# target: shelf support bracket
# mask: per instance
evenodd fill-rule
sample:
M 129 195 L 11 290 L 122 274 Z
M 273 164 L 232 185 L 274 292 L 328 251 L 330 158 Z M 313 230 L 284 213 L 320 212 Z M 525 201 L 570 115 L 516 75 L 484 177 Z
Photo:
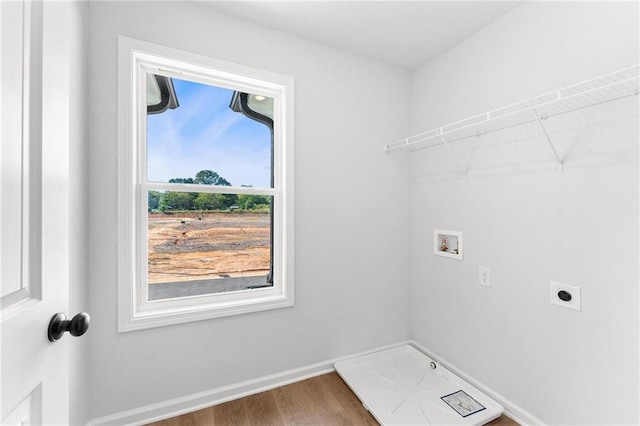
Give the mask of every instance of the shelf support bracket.
M 480 132 L 476 132 L 476 138 L 471 140 L 471 149 L 468 156 L 467 161 L 465 168 L 465 179 L 468 180 L 469 174 L 469 170 L 471 167 L 471 165 L 476 147 L 480 140 L 480 136 L 481 136 Z
M 542 130 L 545 137 L 550 148 L 553 153 L 555 158 L 558 165 L 557 170 L 559 172 L 563 172 L 564 168 L 563 162 L 559 156 L 551 139 L 539 115 L 537 110 L 533 107 L 533 111 L 537 122 Z
M 453 162 L 456 163 L 454 153 L 445 139 L 442 134 L 439 134 L 440 138 L 442 142 L 442 144 L 446 149 L 448 152 Z M 465 180 L 468 180 L 468 167 L 464 167 L 465 169 Z

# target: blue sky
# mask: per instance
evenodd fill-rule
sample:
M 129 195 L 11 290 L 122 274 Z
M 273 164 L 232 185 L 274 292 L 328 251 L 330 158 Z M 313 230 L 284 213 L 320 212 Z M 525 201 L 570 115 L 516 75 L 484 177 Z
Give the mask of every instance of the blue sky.
M 179 104 L 178 108 L 158 114 L 148 115 L 147 126 L 147 159 L 148 181 L 166 182 L 171 178 L 193 178 L 199 170 L 212 170 L 229 181 L 233 186 L 250 185 L 257 187 L 270 187 L 270 165 L 271 149 L 270 131 L 266 126 L 230 110 L 229 105 L 233 91 L 174 78 L 173 81 Z

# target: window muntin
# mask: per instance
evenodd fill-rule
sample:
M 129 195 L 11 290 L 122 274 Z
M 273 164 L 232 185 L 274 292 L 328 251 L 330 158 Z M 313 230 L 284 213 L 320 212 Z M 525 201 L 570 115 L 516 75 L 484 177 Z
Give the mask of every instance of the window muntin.
M 293 132 L 293 82 L 291 78 L 139 41 L 120 36 L 119 57 L 120 140 L 119 157 L 119 331 L 126 331 L 289 306 L 293 305 L 293 147 L 291 143 Z M 154 206 L 150 194 L 174 192 L 196 193 L 203 203 L 207 197 L 232 196 L 239 200 L 261 197 L 268 199 L 271 270 L 265 285 L 252 285 L 242 290 L 200 294 L 183 295 L 173 298 L 155 298 L 148 289 L 148 252 L 149 215 Z M 228 179 L 222 174 L 230 185 L 212 184 L 157 178 L 148 173 L 147 165 L 155 161 L 150 154 L 155 148 L 147 144 L 147 121 L 150 117 L 147 90 L 149 75 L 166 77 L 172 84 L 180 80 L 250 95 L 249 102 L 268 101 L 267 114 L 257 113 L 264 119 L 270 110 L 273 116 L 268 118 L 271 130 L 270 161 L 262 168 L 270 168 L 269 179 L 247 184 L 245 180 Z M 173 113 L 183 105 L 179 95 L 164 112 L 155 115 Z M 240 206 L 227 206 L 226 214 L 238 214 Z M 175 177 L 186 178 L 190 174 L 175 173 Z

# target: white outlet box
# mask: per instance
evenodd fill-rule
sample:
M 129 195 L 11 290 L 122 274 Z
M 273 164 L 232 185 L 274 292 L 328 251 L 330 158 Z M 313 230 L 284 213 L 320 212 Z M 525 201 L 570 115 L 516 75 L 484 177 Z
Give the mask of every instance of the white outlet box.
M 461 231 L 439 230 L 435 229 L 434 232 L 434 238 L 433 242 L 434 246 L 434 254 L 436 255 L 458 260 L 463 260 L 463 234 Z
M 479 268 L 479 276 L 478 283 L 483 286 L 490 287 L 491 287 L 491 273 L 490 268 L 481 266 Z
M 581 311 L 581 287 L 557 282 L 550 281 L 550 300 L 552 304 L 577 311 Z

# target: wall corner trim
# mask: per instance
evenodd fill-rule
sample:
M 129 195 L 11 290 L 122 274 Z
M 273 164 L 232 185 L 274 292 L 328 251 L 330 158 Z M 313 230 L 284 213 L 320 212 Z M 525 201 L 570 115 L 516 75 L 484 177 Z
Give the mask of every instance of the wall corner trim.
M 144 424 L 162 420 L 195 411 L 243 397 L 255 394 L 317 376 L 335 371 L 334 364 L 340 361 L 412 343 L 410 340 L 393 344 L 350 355 L 327 360 L 322 362 L 229 385 L 194 394 L 141 407 L 93 419 L 88 422 L 86 426 L 130 426 Z
M 495 391 L 489 388 L 463 371 L 457 368 L 447 361 L 430 350 L 413 340 L 408 343 L 421 352 L 437 362 L 456 375 L 469 383 L 502 405 L 505 410 L 504 414 L 523 426 L 543 426 L 546 424 L 535 416 L 521 407 L 506 398 Z

